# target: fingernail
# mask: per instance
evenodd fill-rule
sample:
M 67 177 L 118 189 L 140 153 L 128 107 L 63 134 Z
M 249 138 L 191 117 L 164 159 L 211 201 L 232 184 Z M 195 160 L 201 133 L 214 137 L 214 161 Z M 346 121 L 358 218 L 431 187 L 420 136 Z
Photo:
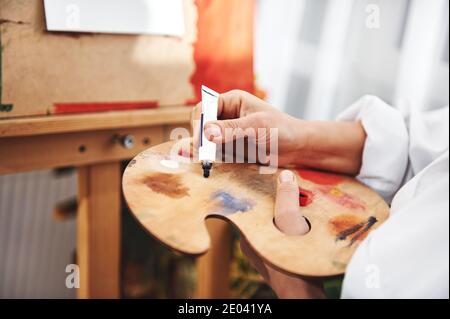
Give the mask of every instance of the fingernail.
M 282 183 L 286 182 L 290 182 L 294 181 L 294 177 L 293 173 L 289 170 L 284 170 L 280 173 L 279 177 L 279 181 Z
M 221 130 L 219 126 L 214 124 L 209 124 L 205 129 L 205 137 L 210 140 L 212 140 L 220 137 L 221 135 Z

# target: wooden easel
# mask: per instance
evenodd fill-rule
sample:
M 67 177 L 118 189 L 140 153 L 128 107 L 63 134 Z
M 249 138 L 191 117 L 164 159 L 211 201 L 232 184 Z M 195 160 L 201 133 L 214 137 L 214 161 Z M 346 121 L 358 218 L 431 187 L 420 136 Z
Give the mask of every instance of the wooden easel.
M 120 161 L 129 159 L 150 146 L 166 141 L 173 127 L 188 127 L 191 108 L 185 106 L 198 102 L 196 88 L 202 81 L 221 92 L 235 88 L 253 90 L 252 37 L 254 1 L 229 0 L 225 1 L 184 0 L 187 33 L 181 40 L 163 37 L 50 33 L 45 31 L 43 4 L 41 0 L 0 1 L 0 38 L 4 46 L 1 57 L 0 157 L 0 175 L 63 166 L 76 166 L 78 171 L 77 251 L 81 274 L 81 287 L 78 292 L 79 298 L 120 298 L 120 220 L 121 190 Z M 217 253 L 213 250 L 198 260 L 199 280 L 197 297 L 228 297 L 228 268 L 230 256 L 221 254 L 219 264 L 224 270 L 221 276 L 212 278 Z M 229 228 L 219 223 L 210 226 L 221 230 L 212 241 L 221 246 L 223 237 L 230 238 Z M 119 141 L 126 135 L 133 135 L 135 142 L 134 148 L 127 148 Z M 227 51 L 237 55 L 236 48 L 242 51 L 239 56 L 245 58 L 238 63 L 223 56 Z M 221 42 L 217 44 L 213 32 L 220 32 Z M 172 68 L 174 53 L 179 64 L 177 68 Z M 234 24 L 235 28 L 222 28 L 227 21 Z M 160 61 L 156 66 L 144 63 L 154 60 Z M 233 46 L 234 50 L 216 50 Z M 108 112 L 95 112 L 101 110 L 117 110 Z M 124 106 L 122 101 L 133 101 Z M 129 110 L 134 107 L 144 108 L 139 110 Z M 146 51 L 150 56 L 138 54 Z M 219 56 L 211 55 L 214 49 Z M 237 29 L 237 34 L 228 34 Z
M 181 106 L 158 110 L 146 110 L 89 114 L 0 120 L 0 174 L 6 174 L 64 166 L 74 166 L 78 168 L 77 254 L 78 262 L 80 267 L 81 283 L 78 293 L 79 298 L 120 298 L 120 241 L 121 183 L 120 162 L 133 157 L 138 151 L 166 140 L 172 126 L 187 125 L 190 113 L 190 108 Z M 133 135 L 136 141 L 135 147 L 127 150 L 121 144 L 111 142 L 116 135 Z

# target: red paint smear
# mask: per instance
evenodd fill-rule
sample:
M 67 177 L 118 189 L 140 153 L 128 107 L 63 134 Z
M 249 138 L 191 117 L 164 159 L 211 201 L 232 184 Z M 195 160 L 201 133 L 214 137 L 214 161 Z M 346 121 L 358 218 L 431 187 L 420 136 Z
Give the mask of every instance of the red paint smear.
M 197 40 L 194 44 L 194 54 L 195 70 L 190 79 L 195 93 L 195 98 L 186 102 L 188 104 L 198 103 L 201 99 L 201 85 L 205 85 L 219 92 L 224 92 L 234 89 L 241 89 L 251 93 L 255 93 L 253 65 L 253 30 L 255 5 L 253 0 L 228 0 L 224 1 L 200 0 L 194 0 L 198 10 L 197 31 Z
M 357 198 L 350 194 L 338 189 L 331 187 L 320 188 L 319 190 L 326 198 L 339 205 L 352 210 L 360 210 L 365 211 L 366 207 L 364 203 Z M 339 192 L 339 195 L 333 194 L 333 190 Z
M 303 207 L 304 206 L 308 206 L 312 201 L 314 196 L 313 192 L 308 190 L 299 188 L 299 205 Z
M 190 149 L 188 149 L 180 148 L 178 151 L 178 155 L 184 157 L 189 158 L 193 158 L 193 155 Z
M 303 178 L 316 184 L 325 185 L 335 185 L 339 183 L 343 180 L 343 177 L 339 175 L 331 173 L 327 173 L 313 170 L 301 169 L 297 169 L 298 174 Z
M 194 151 L 193 149 L 193 145 L 192 141 L 188 144 L 190 145 L 181 145 L 179 149 L 178 150 L 178 156 L 180 156 L 188 158 L 193 158 Z
M 144 109 L 153 109 L 158 107 L 159 105 L 157 101 L 145 101 L 141 102 L 94 102 L 72 103 L 54 103 L 54 113 L 59 114 L 80 113 L 99 112 L 121 110 Z

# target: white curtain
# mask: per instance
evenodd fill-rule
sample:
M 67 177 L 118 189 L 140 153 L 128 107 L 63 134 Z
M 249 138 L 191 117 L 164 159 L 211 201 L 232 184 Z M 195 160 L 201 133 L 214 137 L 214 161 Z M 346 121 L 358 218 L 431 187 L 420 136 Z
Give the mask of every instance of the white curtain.
M 330 119 L 364 94 L 372 94 L 399 108 L 405 103 L 412 103 L 423 109 L 431 109 L 449 104 L 449 51 L 448 0 L 258 0 L 255 27 L 255 67 L 258 86 L 267 92 L 269 102 L 295 116 L 310 119 Z

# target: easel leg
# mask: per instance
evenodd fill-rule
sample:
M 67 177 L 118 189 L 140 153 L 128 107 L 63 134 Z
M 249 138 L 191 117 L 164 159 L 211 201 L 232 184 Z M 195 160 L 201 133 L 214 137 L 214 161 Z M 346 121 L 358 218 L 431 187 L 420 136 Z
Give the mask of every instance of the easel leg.
M 229 287 L 230 269 L 232 253 L 232 239 L 231 226 L 225 221 L 218 219 L 208 219 L 206 223 L 211 239 L 211 247 L 207 253 L 197 259 L 197 298 L 229 298 L 230 296 Z
M 79 168 L 78 179 L 78 201 L 77 224 L 77 248 L 78 264 L 80 268 L 80 286 L 78 293 L 78 298 L 120 298 L 120 292 L 120 193 L 120 162 L 113 163 L 102 163 Z

